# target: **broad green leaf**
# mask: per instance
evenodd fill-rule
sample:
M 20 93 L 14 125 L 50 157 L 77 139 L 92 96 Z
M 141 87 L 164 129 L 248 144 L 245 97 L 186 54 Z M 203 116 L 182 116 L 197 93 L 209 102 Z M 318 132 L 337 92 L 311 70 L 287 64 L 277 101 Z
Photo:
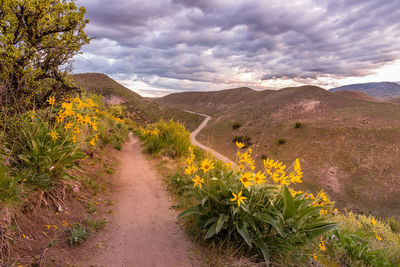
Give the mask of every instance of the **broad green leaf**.
M 274 227 L 277 232 L 283 237 L 285 237 L 285 233 L 284 235 L 283 230 L 280 224 L 269 215 L 264 213 L 256 216 L 257 219 L 261 221 L 269 224 Z
M 203 226 L 203 228 L 206 228 L 209 224 L 217 222 L 218 218 L 219 217 L 213 217 L 208 220 L 207 221 Z
M 249 246 L 252 247 L 252 243 L 248 232 L 248 226 L 246 222 L 243 222 L 239 227 L 239 224 L 236 224 L 236 228 L 238 232 Z
M 334 223 L 329 222 L 325 223 L 317 223 L 316 225 L 312 225 L 308 226 L 308 228 L 304 230 L 309 238 L 311 238 L 311 239 L 324 233 L 336 227 L 336 224 Z
M 196 205 L 196 206 L 189 207 L 189 208 L 182 212 L 178 215 L 178 218 L 181 218 L 186 216 L 198 214 L 202 214 L 200 210 L 201 210 L 201 209 L 200 205 Z
M 228 215 L 222 214 L 221 213 L 217 222 L 216 231 L 217 235 L 222 228 L 225 222 L 229 219 Z
M 208 199 L 208 196 L 206 196 L 202 199 L 201 204 L 204 208 L 204 206 L 205 204 Z
M 265 260 L 265 261 L 268 265 L 270 263 L 269 254 L 268 248 L 264 241 L 261 239 L 255 239 L 257 240 L 253 240 L 256 245 L 261 251 Z
M 207 239 L 211 237 L 216 234 L 216 230 L 217 224 L 215 223 L 211 225 L 207 232 L 205 236 L 205 239 Z
M 287 186 L 285 185 L 283 185 L 281 194 L 282 194 L 283 199 L 284 203 L 284 210 L 283 214 L 285 219 L 288 219 L 293 217 L 295 213 L 295 209 L 294 205 L 293 198 L 290 193 Z
M 307 220 L 309 218 L 315 214 L 317 214 L 321 208 L 319 207 L 308 207 L 303 209 L 302 209 L 299 214 L 299 216 L 294 224 L 294 228 L 297 229 L 301 228 L 301 227 Z

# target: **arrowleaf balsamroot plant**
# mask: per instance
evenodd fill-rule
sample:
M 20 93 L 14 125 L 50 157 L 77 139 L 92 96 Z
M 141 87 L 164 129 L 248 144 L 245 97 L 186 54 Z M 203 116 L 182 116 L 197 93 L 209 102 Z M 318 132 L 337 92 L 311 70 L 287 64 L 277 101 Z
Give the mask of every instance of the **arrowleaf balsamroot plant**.
M 266 262 L 270 262 L 271 251 L 275 254 L 291 249 L 297 246 L 311 243 L 315 238 L 337 226 L 321 213 L 325 205 L 322 199 L 317 200 L 302 192 L 296 192 L 287 186 L 291 183 L 301 183 L 302 174 L 298 159 L 292 167 L 293 171 L 287 174 L 286 167 L 280 162 L 267 159 L 265 171 L 254 172 L 254 161 L 251 156 L 251 148 L 241 151 L 245 146 L 237 141 L 237 167 L 209 168 L 215 164 L 209 159 L 205 159 L 198 163 L 199 168 L 193 163 L 187 166 L 185 173 L 193 180 L 195 184 L 188 194 L 196 200 L 197 204 L 188 208 L 179 215 L 179 217 L 193 216 L 199 229 L 204 229 L 205 239 L 217 236 L 226 240 L 239 243 L 243 241 L 250 247 L 254 246 L 260 250 Z M 186 162 L 196 162 L 190 147 L 189 152 L 191 156 Z M 200 180 L 204 183 L 202 187 L 196 186 Z M 273 181 L 279 183 L 274 185 Z

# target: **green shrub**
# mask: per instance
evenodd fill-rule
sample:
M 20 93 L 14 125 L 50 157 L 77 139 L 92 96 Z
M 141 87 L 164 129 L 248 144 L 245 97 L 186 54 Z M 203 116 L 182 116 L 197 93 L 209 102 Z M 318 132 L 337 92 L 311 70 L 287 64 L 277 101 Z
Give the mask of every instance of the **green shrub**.
M 144 142 L 145 151 L 150 154 L 155 154 L 162 153 L 162 154 L 172 158 L 178 158 L 183 156 L 187 154 L 188 148 L 191 145 L 190 140 L 190 133 L 185 129 L 184 125 L 178 122 L 174 122 L 173 120 L 167 121 L 161 120 L 155 124 L 149 125 L 147 129 L 140 128 L 137 132 L 139 136 Z
M 105 219 L 97 220 L 91 220 L 90 218 L 86 218 L 86 222 L 90 231 L 91 232 L 95 232 L 101 229 L 105 226 L 106 222 Z
M 82 225 L 79 223 L 77 223 L 72 226 L 69 232 L 70 232 L 69 242 L 70 246 L 78 245 L 84 242 L 90 234 L 87 228 Z
M 283 138 L 282 138 L 278 140 L 277 143 L 279 145 L 285 144 L 286 142 L 287 141 Z
M 252 137 L 246 136 L 234 136 L 234 138 L 232 140 L 233 143 L 240 142 L 246 145 L 244 146 L 247 147 L 248 147 L 252 145 L 251 138 Z
M 394 233 L 400 233 L 400 224 L 399 220 L 397 220 L 392 216 L 389 220 L 388 218 L 388 222 L 391 229 Z
M 240 123 L 236 122 L 232 124 L 232 129 L 235 130 L 241 127 L 243 125 Z
M 297 129 L 301 127 L 302 125 L 302 123 L 298 122 L 296 122 L 294 128 Z

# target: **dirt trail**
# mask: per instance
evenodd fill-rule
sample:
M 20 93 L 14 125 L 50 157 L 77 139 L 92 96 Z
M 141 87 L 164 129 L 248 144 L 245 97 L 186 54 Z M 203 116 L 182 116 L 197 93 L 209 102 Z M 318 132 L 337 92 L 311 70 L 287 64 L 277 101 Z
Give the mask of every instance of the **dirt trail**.
M 193 144 L 201 148 L 202 149 L 211 153 L 217 158 L 221 160 L 226 163 L 233 163 L 231 164 L 236 165 L 235 163 L 228 158 L 214 150 L 202 144 L 196 140 L 196 137 L 199 132 L 206 126 L 211 118 L 211 116 L 186 110 L 185 111 L 187 112 L 200 115 L 205 117 L 205 120 L 200 124 L 196 130 L 191 133 L 190 137 Z
M 93 237 L 91 241 L 87 242 L 83 261 L 79 262 L 78 266 L 108 266 L 130 267 L 138 266 L 142 267 L 149 266 L 193 266 L 188 254 L 193 246 L 186 235 L 177 223 L 177 214 L 170 209 L 171 202 L 157 173 L 151 167 L 141 151 L 142 150 L 136 137 L 130 136 L 130 140 L 124 146 L 120 154 L 120 171 L 115 196 L 117 203 L 111 219 L 107 224 L 105 229 Z M 103 244 L 100 249 L 99 244 Z

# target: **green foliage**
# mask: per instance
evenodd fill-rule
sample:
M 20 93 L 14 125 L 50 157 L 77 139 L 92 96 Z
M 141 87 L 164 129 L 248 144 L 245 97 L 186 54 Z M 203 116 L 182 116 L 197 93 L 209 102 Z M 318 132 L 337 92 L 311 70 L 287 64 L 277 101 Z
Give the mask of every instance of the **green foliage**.
M 310 244 L 314 238 L 333 228 L 335 224 L 322 217 L 319 212 L 323 208 L 312 205 L 312 200 L 304 198 L 300 194 L 293 198 L 286 185 L 278 186 L 266 185 L 253 188 L 249 191 L 245 188 L 242 192 L 249 202 L 238 207 L 236 202 L 231 202 L 232 193 L 238 193 L 243 188 L 239 180 L 239 175 L 233 171 L 225 171 L 219 168 L 212 173 L 212 179 L 207 179 L 204 186 L 200 189 L 190 190 L 191 186 L 186 186 L 184 181 L 179 183 L 187 190 L 187 195 L 195 200 L 197 204 L 188 208 L 179 215 L 181 217 L 190 216 L 194 217 L 199 233 L 203 233 L 205 239 L 216 237 L 222 240 L 239 244 L 244 242 L 250 247 L 254 246 L 259 249 L 266 262 L 270 262 L 270 255 L 278 255 L 294 249 L 300 249 L 300 245 Z
M 302 125 L 302 123 L 298 122 L 296 122 L 294 128 L 297 129 L 301 127 Z
M 144 145 L 146 153 L 155 154 L 162 153 L 162 154 L 172 158 L 178 158 L 183 156 L 187 154 L 188 148 L 190 145 L 190 133 L 185 129 L 184 125 L 178 122 L 175 122 L 172 120 L 167 121 L 161 120 L 154 124 L 148 126 L 148 129 L 139 128 L 137 131 L 138 136 L 144 141 Z
M 391 230 L 395 233 L 400 233 L 400 221 L 395 219 L 393 216 L 392 217 L 388 219 L 388 222 Z
M 342 229 L 341 230 L 335 229 L 333 233 L 327 244 L 328 250 L 327 254 L 331 257 L 337 262 L 344 266 L 395 266 L 390 263 L 384 256 L 380 250 L 375 250 L 371 248 L 368 240 L 362 237 L 356 233 L 347 232 Z
M 248 147 L 252 145 L 251 138 L 252 137 L 246 136 L 234 136 L 234 138 L 232 140 L 233 143 L 240 142 L 246 145 L 244 146 L 247 147 Z
M 69 232 L 70 233 L 69 242 L 70 246 L 78 245 L 82 243 L 89 237 L 90 233 L 87 228 L 82 225 L 79 223 L 77 223 L 72 226 Z
M 16 179 L 10 175 L 8 167 L 5 165 L 0 163 L 0 202 L 7 204 L 7 203 L 11 203 L 16 202 L 20 200 L 20 189 L 17 182 L 17 179 Z
M 104 227 L 106 223 L 106 221 L 105 219 L 97 220 L 93 220 L 89 218 L 86 218 L 86 222 L 88 226 L 88 228 L 90 232 L 94 232 L 98 231 Z
M 236 122 L 232 124 L 232 129 L 235 130 L 241 127 L 243 125 L 240 123 Z
M 73 1 L 55 0 L 2 0 L 0 4 L 0 79 L 6 89 L 2 93 L 6 104 L 12 105 L 18 111 L 44 104 L 45 99 L 52 93 L 66 85 L 65 76 L 68 71 L 66 65 L 79 51 L 81 47 L 90 41 L 83 30 L 88 22 L 84 17 L 86 10 L 82 7 L 78 9 Z
M 285 144 L 286 142 L 287 141 L 283 138 L 282 138 L 278 140 L 277 143 L 279 145 Z
M 15 161 L 19 163 L 19 171 L 29 184 L 44 189 L 49 189 L 57 183 L 61 179 L 72 178 L 67 171 L 71 169 L 76 169 L 75 161 L 84 158 L 86 155 L 81 151 L 79 143 L 75 144 L 70 140 L 62 129 L 58 129 L 59 137 L 54 141 L 50 134 L 51 129 L 47 122 L 43 120 L 35 114 L 31 122 L 28 117 L 23 119 L 20 130 L 20 135 L 15 137 L 14 149 Z

